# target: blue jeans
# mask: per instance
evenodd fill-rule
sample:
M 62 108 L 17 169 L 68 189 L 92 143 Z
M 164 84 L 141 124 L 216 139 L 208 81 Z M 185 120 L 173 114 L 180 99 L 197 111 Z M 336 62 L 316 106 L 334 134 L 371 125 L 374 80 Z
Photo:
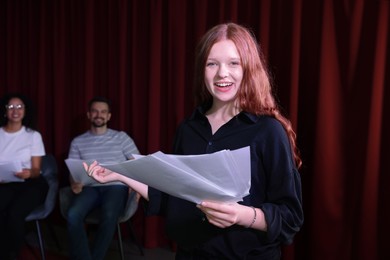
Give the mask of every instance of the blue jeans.
M 70 259 L 95 260 L 103 260 L 110 245 L 117 226 L 118 217 L 124 212 L 125 205 L 128 197 L 128 187 L 124 185 L 108 185 L 106 186 L 85 186 L 79 194 L 75 195 L 71 203 L 66 217 L 67 221 L 67 228 L 69 243 L 69 253 Z M 89 248 L 88 237 L 84 225 L 84 220 L 88 213 L 99 206 L 101 215 L 95 238 L 90 251 Z

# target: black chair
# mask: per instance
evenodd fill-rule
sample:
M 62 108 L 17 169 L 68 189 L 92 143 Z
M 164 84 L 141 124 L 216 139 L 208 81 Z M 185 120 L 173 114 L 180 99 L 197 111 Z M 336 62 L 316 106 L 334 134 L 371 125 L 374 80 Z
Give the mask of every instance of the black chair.
M 120 223 L 128 222 L 128 225 L 130 233 L 139 250 L 141 255 L 145 255 L 142 247 L 136 238 L 135 233 L 130 222 L 130 218 L 135 214 L 138 208 L 138 202 L 137 197 L 135 192 L 130 192 L 128 198 L 124 211 L 121 215 L 118 220 L 117 226 L 118 240 L 118 246 L 120 251 L 121 259 L 123 260 L 125 259 L 123 247 L 122 236 L 121 232 Z M 59 194 L 60 204 L 60 208 L 62 216 L 66 219 L 67 212 L 74 194 L 69 186 L 60 189 Z M 98 224 L 100 220 L 100 216 L 99 212 L 100 208 L 96 208 L 89 213 L 86 218 L 85 221 L 86 224 Z
M 49 185 L 49 189 L 44 203 L 38 207 L 27 216 L 25 220 L 28 221 L 35 221 L 40 249 L 42 259 L 45 260 L 45 253 L 44 246 L 41 229 L 39 221 L 45 219 L 53 210 L 55 206 L 58 190 L 59 184 L 57 176 L 58 174 L 57 162 L 54 156 L 50 154 L 48 154 L 42 157 L 41 169 L 41 173 Z

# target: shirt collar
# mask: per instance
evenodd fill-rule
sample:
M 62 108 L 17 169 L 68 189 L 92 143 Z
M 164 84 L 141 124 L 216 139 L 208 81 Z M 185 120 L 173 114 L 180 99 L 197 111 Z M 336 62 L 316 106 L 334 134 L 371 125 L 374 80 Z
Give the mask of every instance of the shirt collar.
M 236 117 L 246 121 L 250 121 L 252 123 L 256 123 L 259 119 L 261 117 L 254 114 L 248 112 L 242 111 Z M 194 111 L 190 117 L 190 120 L 193 120 L 197 118 L 202 119 L 206 119 L 205 114 L 208 108 L 205 106 L 198 106 Z

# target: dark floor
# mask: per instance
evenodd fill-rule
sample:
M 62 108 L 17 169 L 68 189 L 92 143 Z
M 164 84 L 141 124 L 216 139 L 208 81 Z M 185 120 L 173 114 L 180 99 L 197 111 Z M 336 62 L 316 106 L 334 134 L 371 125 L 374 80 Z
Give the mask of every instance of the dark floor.
M 46 225 L 42 225 L 42 230 L 44 239 L 46 260 L 64 260 L 68 259 L 67 246 L 65 228 L 60 226 L 53 226 L 54 235 L 50 234 L 50 230 Z M 138 260 L 173 260 L 175 256 L 174 252 L 169 248 L 157 248 L 149 249 L 143 248 L 144 255 L 142 256 L 136 244 L 128 238 L 125 238 L 123 243 L 125 259 Z M 27 227 L 26 242 L 26 246 L 23 248 L 21 256 L 18 258 L 21 260 L 36 260 L 41 259 L 35 226 L 34 227 L 34 222 L 31 222 L 32 225 Z M 112 260 L 121 259 L 117 238 L 114 238 L 105 259 L 108 260 Z M 57 245 L 56 239 L 59 241 Z

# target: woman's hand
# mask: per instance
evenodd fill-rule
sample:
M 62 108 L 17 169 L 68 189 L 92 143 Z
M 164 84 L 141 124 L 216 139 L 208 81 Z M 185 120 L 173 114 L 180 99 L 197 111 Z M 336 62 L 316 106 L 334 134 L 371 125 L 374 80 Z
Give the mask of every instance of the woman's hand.
M 243 205 L 236 203 L 225 203 L 209 201 L 204 201 L 197 205 L 197 206 L 206 216 L 209 222 L 210 223 L 218 227 L 223 228 L 229 227 L 235 224 L 260 230 L 265 231 L 267 230 L 267 224 L 265 221 L 264 214 L 261 209 Z
M 16 176 L 22 179 L 27 179 L 31 177 L 31 170 L 29 169 L 24 169 L 20 172 L 15 173 L 15 177 Z
M 207 201 L 205 201 L 197 205 L 197 206 L 206 216 L 209 222 L 214 225 L 221 228 L 225 228 L 233 225 L 237 223 L 240 210 L 240 205 L 236 203 L 226 203 Z
M 104 183 L 116 181 L 120 181 L 120 177 L 121 175 L 115 172 L 109 170 L 99 165 L 98 162 L 94 161 L 91 165 L 88 166 L 84 161 L 83 165 L 85 170 L 89 176 L 93 178 L 97 181 L 101 183 Z
M 97 181 L 101 183 L 113 182 L 114 181 L 119 181 L 127 185 L 132 189 L 138 193 L 144 198 L 149 201 L 148 194 L 148 186 L 142 183 L 120 174 L 107 169 L 99 165 L 98 162 L 94 161 L 89 167 L 86 163 L 83 163 L 84 168 L 88 175 L 93 178 Z

